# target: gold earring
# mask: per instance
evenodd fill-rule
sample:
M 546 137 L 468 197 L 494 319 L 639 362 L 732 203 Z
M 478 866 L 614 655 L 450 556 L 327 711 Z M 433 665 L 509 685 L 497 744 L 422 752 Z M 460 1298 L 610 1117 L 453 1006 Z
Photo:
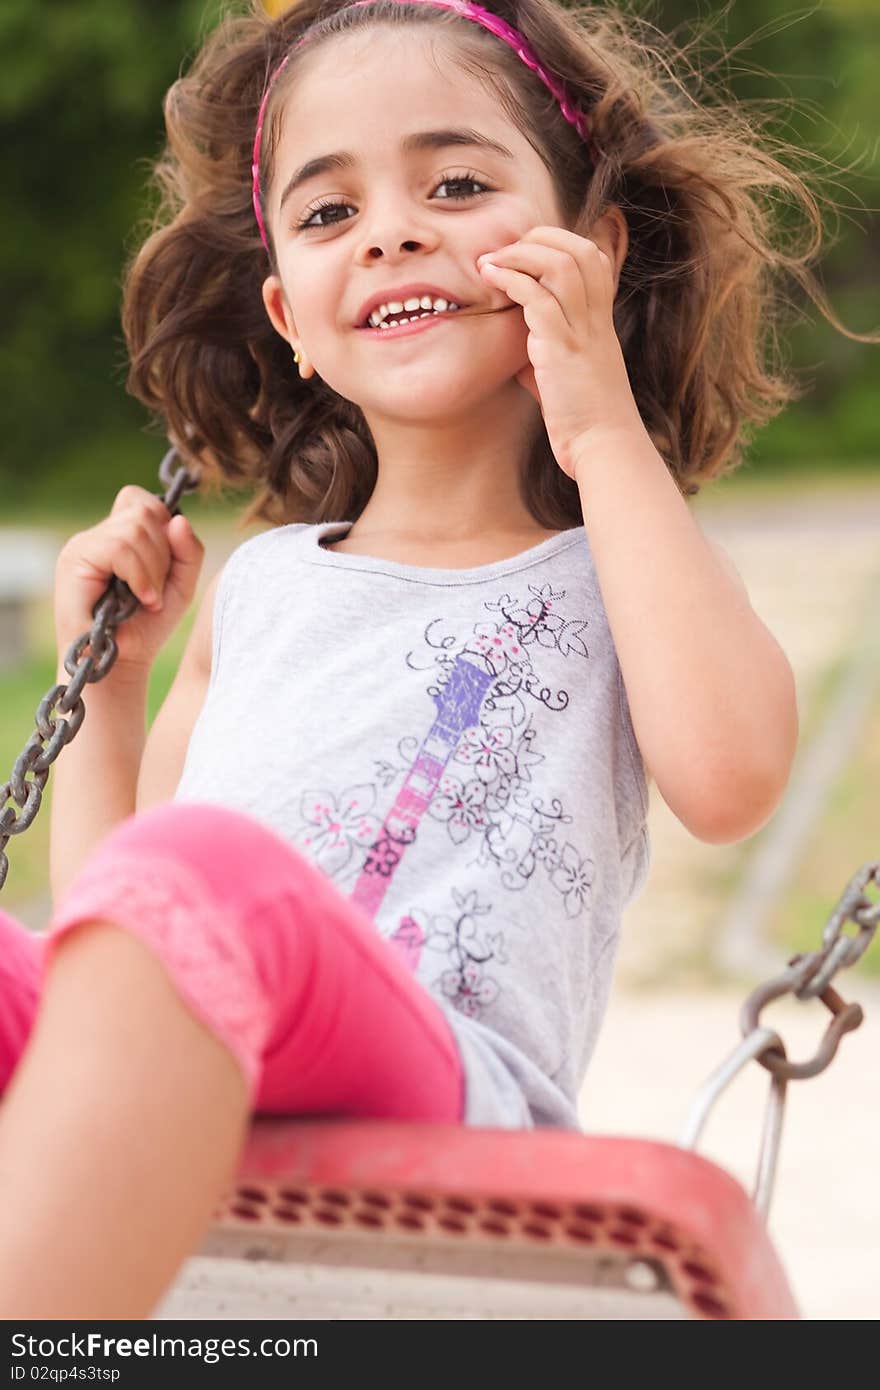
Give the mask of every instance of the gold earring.
M 295 363 L 299 365 L 301 358 L 299 352 L 296 350 L 294 350 L 293 355 Z

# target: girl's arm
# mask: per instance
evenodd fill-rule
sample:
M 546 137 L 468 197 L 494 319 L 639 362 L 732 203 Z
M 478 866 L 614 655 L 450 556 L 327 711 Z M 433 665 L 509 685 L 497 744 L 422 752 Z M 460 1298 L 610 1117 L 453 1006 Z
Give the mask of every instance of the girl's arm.
M 141 759 L 136 792 L 136 810 L 141 811 L 153 805 L 171 800 L 179 782 L 193 727 L 203 705 L 211 677 L 214 600 L 222 568 L 213 578 L 205 591 L 174 681 L 152 724 Z
M 72 536 L 62 548 L 56 565 L 54 611 L 58 654 L 57 683 L 69 685 L 71 678 L 62 661 L 75 638 L 91 629 L 93 612 L 114 573 L 126 582 L 141 604 L 116 630 L 117 658 L 106 677 L 83 688 L 85 718 L 75 738 L 61 751 L 51 773 L 50 878 L 53 900 L 57 903 L 89 853 L 112 828 L 135 811 L 138 776 L 146 740 L 146 708 L 149 674 L 155 657 L 177 626 L 192 601 L 205 550 L 184 516 L 171 517 L 162 500 L 138 486 L 128 485 L 118 493 L 109 516 L 95 526 Z
M 744 839 L 765 824 L 779 804 L 789 778 L 798 740 L 798 717 L 793 670 L 780 646 L 752 608 L 745 587 L 729 561 L 706 539 L 646 430 L 593 431 L 574 468 L 586 529 L 628 697 L 633 724 L 644 760 L 671 810 L 698 839 L 719 844 Z
M 88 854 L 112 828 L 134 811 L 137 776 L 145 741 L 146 702 L 149 672 L 114 668 L 102 681 L 84 686 L 82 693 L 86 714 L 78 733 L 60 753 L 51 771 L 50 852 L 50 877 L 53 902 L 56 906 Z M 60 653 L 56 682 L 71 683 Z
M 58 757 L 53 772 L 50 863 L 53 900 L 57 903 L 87 855 L 116 824 L 136 811 L 172 798 L 180 777 L 191 732 L 203 704 L 211 673 L 214 597 L 221 570 L 206 589 L 175 678 L 147 736 L 146 729 L 146 702 L 149 673 L 112 672 L 103 681 L 85 686 L 82 694 L 87 714 L 77 735 Z M 57 680 L 69 683 L 70 677 L 60 661 Z

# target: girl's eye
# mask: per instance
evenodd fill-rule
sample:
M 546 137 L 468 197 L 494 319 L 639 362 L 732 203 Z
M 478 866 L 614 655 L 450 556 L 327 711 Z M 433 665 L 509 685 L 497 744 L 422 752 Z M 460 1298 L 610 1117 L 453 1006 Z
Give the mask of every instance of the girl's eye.
M 343 208 L 352 206 L 339 199 L 323 199 L 307 210 L 302 219 L 296 226 L 296 230 L 317 229 L 335 224 L 342 220 L 334 218 L 327 222 L 316 223 L 312 220 L 321 213 L 337 208 Z M 443 178 L 435 187 L 435 190 L 446 185 L 470 185 L 484 192 L 492 190 L 473 175 L 469 174 Z M 462 199 L 469 200 L 481 195 L 472 193 L 446 195 L 446 200 L 457 201 Z

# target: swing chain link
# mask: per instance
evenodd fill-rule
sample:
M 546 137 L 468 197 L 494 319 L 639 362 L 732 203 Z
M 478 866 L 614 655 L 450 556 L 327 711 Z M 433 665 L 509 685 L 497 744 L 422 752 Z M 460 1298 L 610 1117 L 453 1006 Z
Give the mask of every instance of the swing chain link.
M 864 1015 L 859 1004 L 845 1002 L 830 984 L 838 970 L 851 966 L 861 958 L 874 937 L 880 918 L 880 901 L 872 901 L 865 892 L 871 881 L 880 887 L 880 863 L 880 859 L 861 866 L 849 881 L 823 930 L 821 947 L 814 952 L 800 953 L 791 958 L 785 971 L 758 986 L 747 999 L 740 1013 L 740 1028 L 744 1039 L 761 1027 L 760 1016 L 764 1005 L 788 993 L 801 1001 L 818 997 L 831 1013 L 832 1018 L 814 1056 L 805 1062 L 791 1062 L 771 1044 L 756 1059 L 777 1078 L 786 1080 L 811 1078 L 826 1069 L 835 1055 L 843 1035 L 861 1025 Z M 857 934 L 849 934 L 843 929 L 851 921 L 858 929 Z
M 0 784 L 0 889 L 5 885 L 9 865 L 5 849 L 11 836 L 21 834 L 28 829 L 39 811 L 50 768 L 64 747 L 74 738 L 82 724 L 86 710 L 80 694 L 87 683 L 96 683 L 108 675 L 116 659 L 118 650 L 114 634 L 119 624 L 132 616 L 139 606 L 139 601 L 125 582 L 115 575 L 102 596 L 94 606 L 92 627 L 71 644 L 64 658 L 64 668 L 72 678 L 69 684 L 55 684 L 42 699 L 35 714 L 35 730 L 14 764 L 9 781 Z M 178 513 L 181 494 L 198 490 L 198 478 L 182 463 L 175 469 L 179 449 L 173 445 L 165 454 L 159 466 L 159 478 L 165 493 L 158 493 L 172 517 Z M 71 715 L 69 719 L 58 719 L 55 714 Z M 11 798 L 20 809 L 17 814 L 14 805 L 7 805 Z
M 821 947 L 816 951 L 793 956 L 784 972 L 759 985 L 749 996 L 740 1013 L 740 1024 L 743 1040 L 705 1082 L 693 1102 L 678 1141 L 681 1147 L 694 1150 L 710 1113 L 722 1092 L 753 1058 L 772 1073 L 752 1202 L 766 1221 L 775 1182 L 788 1080 L 812 1077 L 828 1068 L 843 1035 L 861 1025 L 864 1013 L 857 1003 L 846 1004 L 830 984 L 837 971 L 857 962 L 868 948 L 880 921 L 880 901 L 872 901 L 864 891 L 872 881 L 880 887 L 880 860 L 863 865 L 851 878 L 823 930 Z M 761 1023 L 761 1011 L 768 1002 L 789 993 L 801 1001 L 818 996 L 834 1016 L 813 1058 L 801 1063 L 789 1062 L 781 1035 Z M 845 933 L 846 923 L 852 922 L 859 928 L 856 934 Z

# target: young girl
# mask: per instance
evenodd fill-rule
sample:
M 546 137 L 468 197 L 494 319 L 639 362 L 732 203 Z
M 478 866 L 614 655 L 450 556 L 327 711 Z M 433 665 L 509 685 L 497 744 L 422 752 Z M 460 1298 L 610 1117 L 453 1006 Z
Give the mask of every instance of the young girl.
M 54 771 L 51 924 L 39 937 L 2 918 L 5 986 L 0 1174 L 9 1202 L 0 1216 L 2 1317 L 147 1316 L 199 1239 L 234 1171 L 250 1114 L 326 1112 L 509 1127 L 578 1125 L 577 1098 L 608 996 L 623 909 L 646 881 L 648 778 L 692 834 L 715 845 L 752 835 L 780 803 L 796 749 L 797 717 L 792 670 L 729 562 L 701 533 L 684 498 L 738 459 L 745 426 L 768 419 L 796 390 L 759 351 L 773 318 L 772 271 L 790 270 L 836 323 L 805 267 L 821 241 L 814 198 L 728 108 L 699 107 L 637 25 L 605 7 L 570 13 L 549 0 L 504 0 L 491 11 L 454 0 L 305 0 L 272 22 L 258 9 L 225 19 L 166 98 L 168 149 L 156 168 L 163 196 L 156 226 L 127 271 L 124 308 L 133 390 L 202 470 L 203 485 L 259 484 L 246 519 L 269 524 L 236 549 L 206 591 L 177 678 L 145 741 L 148 670 L 193 598 L 204 551 L 187 522 L 141 488 L 123 488 L 107 520 L 67 542 L 57 564 L 56 621 L 60 654 L 83 629 L 112 572 L 129 582 L 143 608 L 118 630 L 119 656 L 108 677 L 83 691 L 89 717 Z M 814 239 L 802 253 L 780 251 L 758 190 L 785 188 L 808 214 Z

